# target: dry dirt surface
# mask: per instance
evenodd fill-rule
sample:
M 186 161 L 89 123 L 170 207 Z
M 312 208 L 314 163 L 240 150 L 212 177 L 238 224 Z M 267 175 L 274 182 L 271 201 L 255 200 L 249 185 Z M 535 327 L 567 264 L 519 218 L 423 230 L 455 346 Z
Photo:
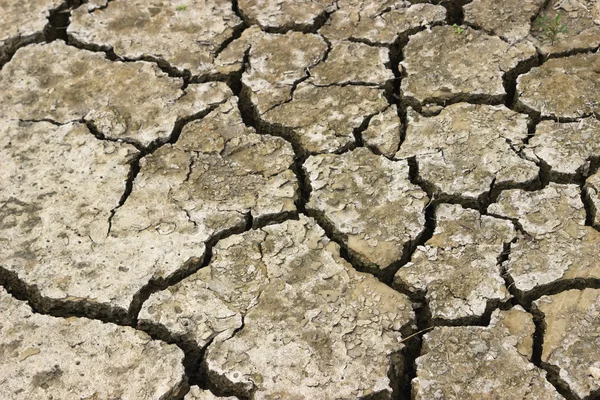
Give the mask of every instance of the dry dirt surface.
M 0 0 L 0 400 L 588 400 L 600 400 L 600 0 Z M 558 18 L 564 29 L 553 37 L 551 31 Z

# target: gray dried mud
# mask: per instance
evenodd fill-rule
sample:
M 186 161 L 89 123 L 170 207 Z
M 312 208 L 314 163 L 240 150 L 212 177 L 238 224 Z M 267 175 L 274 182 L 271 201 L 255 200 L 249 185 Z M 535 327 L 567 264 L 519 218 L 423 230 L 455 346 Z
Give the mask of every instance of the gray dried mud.
M 600 0 L 132 0 L 0 0 L 0 373 L 0 399 L 133 400 L 360 400 L 541 399 L 597 400 L 600 390 Z M 549 40 L 536 20 L 556 21 L 558 14 L 568 30 Z

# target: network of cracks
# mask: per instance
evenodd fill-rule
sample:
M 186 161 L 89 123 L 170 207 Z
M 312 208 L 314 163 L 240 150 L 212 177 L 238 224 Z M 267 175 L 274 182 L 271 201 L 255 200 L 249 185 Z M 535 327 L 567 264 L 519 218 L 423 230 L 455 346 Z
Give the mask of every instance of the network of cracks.
M 450 1 L 278 0 L 32 0 L 0 5 L 0 310 L 0 397 L 4 399 L 43 398 L 78 399 L 586 399 L 600 399 L 600 121 L 600 3 L 595 0 L 454 0 Z M 544 16 L 552 22 L 559 14 L 569 30 L 550 43 L 535 21 Z

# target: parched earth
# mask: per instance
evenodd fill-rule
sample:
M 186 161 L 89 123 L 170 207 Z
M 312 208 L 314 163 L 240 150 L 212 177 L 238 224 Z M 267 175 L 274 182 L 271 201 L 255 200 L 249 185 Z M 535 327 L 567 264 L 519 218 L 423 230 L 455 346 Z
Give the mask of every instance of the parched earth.
M 600 0 L 25 0 L 0 2 L 0 400 L 200 400 L 231 399 L 266 400 L 600 399 Z M 549 41 L 536 19 L 555 21 L 558 14 L 568 30 Z

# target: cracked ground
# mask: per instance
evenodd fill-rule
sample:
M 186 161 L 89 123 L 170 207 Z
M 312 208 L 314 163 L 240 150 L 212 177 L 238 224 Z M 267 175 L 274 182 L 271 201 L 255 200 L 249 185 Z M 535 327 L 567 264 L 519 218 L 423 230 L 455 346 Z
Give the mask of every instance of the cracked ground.
M 0 400 L 332 400 L 537 399 L 600 400 L 600 0 L 0 0 Z M 568 29 L 551 42 L 537 20 L 555 21 L 558 14 Z

